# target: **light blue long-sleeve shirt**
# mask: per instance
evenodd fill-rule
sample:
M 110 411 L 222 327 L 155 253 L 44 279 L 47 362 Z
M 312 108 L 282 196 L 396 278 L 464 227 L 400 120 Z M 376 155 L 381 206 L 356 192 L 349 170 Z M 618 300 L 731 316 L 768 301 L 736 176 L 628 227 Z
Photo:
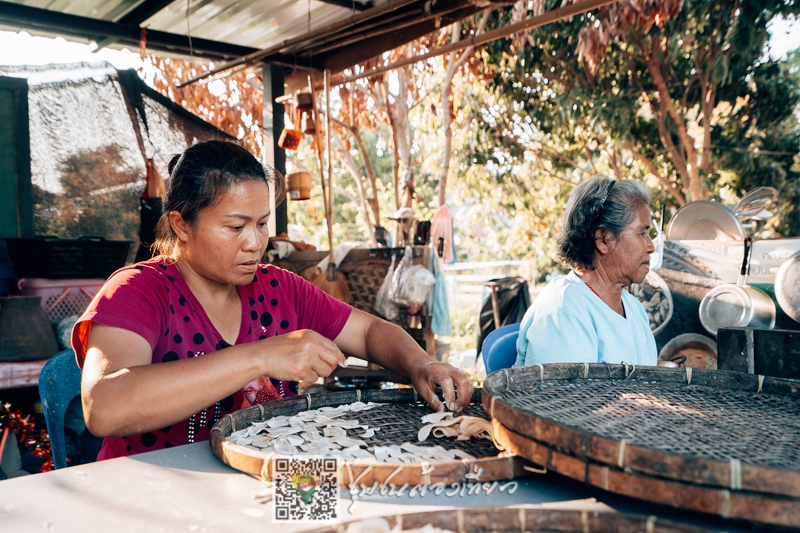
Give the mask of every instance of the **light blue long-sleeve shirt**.
M 654 366 L 658 363 L 655 340 L 650 328 L 647 314 L 639 301 L 625 290 L 621 294 L 626 317 L 621 316 L 605 304 L 573 271 L 566 276 L 553 280 L 542 290 L 526 313 L 521 323 L 517 347 L 517 359 L 514 366 L 521 366 L 556 362 L 619 363 L 623 361 L 633 364 Z

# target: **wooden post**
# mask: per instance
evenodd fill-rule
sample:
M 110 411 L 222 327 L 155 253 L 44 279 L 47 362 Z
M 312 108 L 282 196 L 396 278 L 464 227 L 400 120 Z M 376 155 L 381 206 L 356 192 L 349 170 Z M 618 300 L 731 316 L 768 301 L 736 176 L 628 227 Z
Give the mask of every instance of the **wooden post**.
M 284 150 L 277 145 L 280 134 L 284 127 L 284 107 L 282 103 L 277 103 L 275 99 L 284 95 L 284 67 L 268 63 L 264 63 L 262 72 L 264 97 L 263 102 L 263 125 L 265 154 L 264 163 L 273 168 L 284 177 L 286 173 L 286 158 Z M 286 233 L 288 226 L 286 199 L 276 206 L 273 199 L 270 207 L 274 216 L 270 218 L 270 234 Z

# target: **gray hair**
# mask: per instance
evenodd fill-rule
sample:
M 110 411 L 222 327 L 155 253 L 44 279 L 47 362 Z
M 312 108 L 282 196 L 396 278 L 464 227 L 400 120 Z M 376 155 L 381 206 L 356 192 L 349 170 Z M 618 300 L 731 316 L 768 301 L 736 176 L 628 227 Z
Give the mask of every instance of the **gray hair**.
M 559 261 L 571 268 L 594 269 L 595 247 L 595 233 L 597 229 L 603 228 L 609 231 L 616 237 L 632 222 L 636 212 L 642 206 L 649 206 L 652 198 L 649 188 L 639 181 L 628 179 L 616 181 L 603 174 L 598 174 L 575 188 L 569 197 L 562 220 L 562 225 L 557 244 L 557 254 Z

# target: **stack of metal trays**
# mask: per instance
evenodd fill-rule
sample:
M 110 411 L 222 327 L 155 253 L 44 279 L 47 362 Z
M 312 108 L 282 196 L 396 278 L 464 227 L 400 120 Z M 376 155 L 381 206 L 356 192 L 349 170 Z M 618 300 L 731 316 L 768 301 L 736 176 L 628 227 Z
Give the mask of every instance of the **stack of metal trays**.
M 376 430 L 373 436 L 362 438 L 368 446 L 399 446 L 405 443 L 420 444 L 417 440 L 422 416 L 432 413 L 432 409 L 420 398 L 413 388 L 388 390 L 359 390 L 308 395 L 262 403 L 225 415 L 211 430 L 210 443 L 213 451 L 221 460 L 233 468 L 267 481 L 272 479 L 273 459 L 282 454 L 262 452 L 254 448 L 237 444 L 228 440 L 232 433 L 255 424 L 269 421 L 278 416 L 294 416 L 309 410 L 339 406 L 359 402 L 374 402 L 382 405 L 355 414 L 360 422 Z M 435 461 L 401 464 L 371 461 L 343 461 L 340 482 L 342 486 L 354 485 L 367 487 L 390 482 L 398 487 L 403 486 L 481 482 L 516 478 L 527 474 L 524 466 L 528 463 L 518 456 L 503 453 L 489 440 L 469 440 L 459 441 L 453 438 L 438 438 L 425 441 L 424 445 L 437 445 L 449 450 L 462 450 L 475 458 L 446 461 Z M 462 414 L 489 419 L 480 404 L 481 391 L 476 389 L 470 406 Z
M 637 367 L 629 365 L 583 364 L 547 364 L 497 371 L 488 377 L 483 388 L 483 406 L 492 417 L 496 444 L 542 466 L 604 490 L 652 502 L 760 523 L 793 526 L 800 524 L 800 381 L 729 372 L 683 368 Z

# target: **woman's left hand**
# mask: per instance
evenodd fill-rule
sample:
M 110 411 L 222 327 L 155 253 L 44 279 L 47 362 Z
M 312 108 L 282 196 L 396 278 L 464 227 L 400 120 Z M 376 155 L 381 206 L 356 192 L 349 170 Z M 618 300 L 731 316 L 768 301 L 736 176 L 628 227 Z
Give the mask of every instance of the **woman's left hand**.
M 463 411 L 469 405 L 473 392 L 473 387 L 467 378 L 455 368 L 447 363 L 437 362 L 431 362 L 415 368 L 410 374 L 411 381 L 422 398 L 434 408 L 440 411 L 447 409 L 456 413 Z M 436 387 L 441 387 L 445 400 L 444 405 L 435 392 Z

